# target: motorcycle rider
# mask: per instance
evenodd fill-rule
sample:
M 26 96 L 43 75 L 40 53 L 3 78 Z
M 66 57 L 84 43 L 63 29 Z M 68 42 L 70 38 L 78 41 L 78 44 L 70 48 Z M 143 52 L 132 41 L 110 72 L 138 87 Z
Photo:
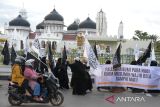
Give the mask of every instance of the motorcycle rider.
M 12 67 L 11 80 L 11 82 L 15 83 L 19 86 L 21 87 L 25 79 L 23 75 L 25 62 L 25 58 L 21 56 L 17 56 L 14 63 Z
M 26 94 L 24 95 L 31 96 L 27 89 L 28 89 L 28 82 L 25 78 L 23 74 L 24 73 L 25 65 L 25 58 L 21 56 L 17 56 L 12 67 L 11 79 L 10 77 L 11 81 L 10 84 L 14 84 L 12 83 L 16 84 L 24 90 L 22 91 Z
M 34 95 L 33 99 L 36 101 L 43 101 L 42 97 L 40 97 L 40 91 L 41 93 L 40 85 L 37 81 L 38 78 L 42 78 L 42 76 L 34 70 L 34 61 L 36 60 L 32 59 L 30 59 L 26 61 L 25 64 L 25 68 L 24 75 L 27 80 L 28 80 L 29 84 L 29 85 L 33 91 L 33 97 Z

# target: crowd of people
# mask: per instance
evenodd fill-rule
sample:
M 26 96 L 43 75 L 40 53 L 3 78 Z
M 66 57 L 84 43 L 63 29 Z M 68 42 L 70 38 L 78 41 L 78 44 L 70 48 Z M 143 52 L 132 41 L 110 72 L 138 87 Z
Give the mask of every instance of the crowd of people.
M 73 90 L 73 95 L 85 95 L 87 90 L 92 91 L 93 86 L 92 85 L 92 81 L 89 72 L 90 67 L 88 65 L 87 67 L 87 62 L 86 60 L 80 61 L 79 57 L 75 58 L 75 62 L 71 64 L 68 61 L 66 65 L 62 64 L 62 58 L 58 58 L 56 65 L 53 71 L 52 72 L 55 76 L 56 77 L 58 78 L 60 87 L 58 88 L 63 89 L 68 89 L 72 88 Z M 11 81 L 18 84 L 18 86 L 26 88 L 26 94 L 30 95 L 27 91 L 27 89 L 31 88 L 33 91 L 34 98 L 33 99 L 37 101 L 41 101 L 43 100 L 40 95 L 41 89 L 39 82 L 36 81 L 41 78 L 42 78 L 41 72 L 42 73 L 50 71 L 44 66 L 44 65 L 40 67 L 41 73 L 38 73 L 36 70 L 38 69 L 34 66 L 35 64 L 35 60 L 33 59 L 26 60 L 24 57 L 20 56 L 18 56 L 18 58 L 17 56 L 13 65 L 12 63 L 12 70 L 11 77 Z M 72 76 L 70 84 L 69 81 L 67 70 L 67 67 L 69 67 L 71 68 Z M 46 63 L 46 61 L 44 58 L 42 63 Z
M 88 66 L 87 65 L 85 58 L 82 63 L 79 58 L 80 57 L 76 57 L 75 60 L 76 61 L 72 64 L 68 64 L 71 69 L 72 75 L 71 82 L 71 86 L 73 89 L 73 90 L 72 94 L 75 95 L 85 95 L 87 90 L 92 91 L 92 81 L 88 71 L 89 71 L 90 67 Z
M 72 92 L 73 95 L 83 95 L 87 94 L 87 90 L 91 92 L 93 87 L 92 84 L 92 80 L 90 74 L 89 75 L 90 66 L 88 66 L 86 57 L 85 59 L 84 57 L 81 61 L 79 57 L 77 57 L 74 59 L 74 63 L 67 62 L 66 64 L 62 64 L 62 58 L 58 58 L 57 62 L 56 60 L 56 65 L 53 70 L 52 73 L 58 78 L 60 86 L 60 89 L 68 89 L 72 88 L 73 91 Z M 43 100 L 40 95 L 41 90 L 40 85 L 37 81 L 37 79 L 42 78 L 41 74 L 36 72 L 34 65 L 34 59 L 24 60 L 26 59 L 21 56 L 19 56 L 15 59 L 15 63 L 12 66 L 12 70 L 11 81 L 17 83 L 18 83 L 19 86 L 22 86 L 26 88 L 27 89 L 29 85 L 29 87 L 33 90 L 34 99 L 37 101 L 39 101 Z M 160 91 L 158 90 L 147 90 L 130 87 L 124 88 L 125 87 L 114 87 L 108 86 L 106 87 L 97 87 L 97 90 L 100 91 L 100 89 L 104 89 L 109 91 L 111 92 L 115 92 L 112 90 L 117 90 L 117 88 L 122 92 L 127 90 L 131 90 L 133 94 L 134 93 L 146 93 L 147 96 L 156 96 Z M 69 66 L 72 72 L 71 81 L 69 81 L 67 69 Z M 151 66 L 156 66 L 158 65 L 156 61 L 151 61 L 150 67 Z M 136 61 L 132 61 L 131 64 L 132 65 L 138 65 Z M 45 73 L 46 72 L 50 71 L 44 66 L 45 67 L 41 67 L 41 69 L 45 69 Z M 107 64 L 111 64 L 111 62 L 112 61 L 108 60 L 104 63 Z M 44 63 L 46 63 L 46 61 L 44 58 Z M 28 82 L 24 81 L 27 80 Z M 26 92 L 27 95 L 27 90 Z
M 92 91 L 92 82 L 89 72 L 90 67 L 86 65 L 88 64 L 87 63 L 86 59 L 83 59 L 81 62 L 79 57 L 76 57 L 74 63 L 70 64 L 68 61 L 67 64 L 63 65 L 61 61 L 62 61 L 62 58 L 58 58 L 55 69 L 54 69 L 53 73 L 59 80 L 60 88 L 63 89 L 69 89 L 69 87 L 73 88 L 73 93 L 71 94 L 76 95 L 85 95 L 87 90 Z M 70 67 L 71 69 L 72 75 L 70 84 L 69 81 L 67 70 L 67 67 Z

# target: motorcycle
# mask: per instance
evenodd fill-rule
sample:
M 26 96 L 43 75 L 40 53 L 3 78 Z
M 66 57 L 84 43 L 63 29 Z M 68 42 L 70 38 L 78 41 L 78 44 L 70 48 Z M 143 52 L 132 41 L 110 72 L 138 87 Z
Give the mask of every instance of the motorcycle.
M 39 83 L 41 84 L 41 95 L 43 99 L 44 100 L 40 102 L 33 100 L 33 90 L 29 89 L 27 89 L 28 91 L 31 95 L 32 96 L 25 95 L 25 91 L 24 87 L 19 87 L 17 84 L 10 82 L 8 86 L 8 95 L 9 93 L 8 99 L 9 103 L 13 106 L 18 106 L 22 104 L 23 103 L 49 103 L 49 102 L 54 106 L 59 106 L 63 103 L 64 99 L 64 97 L 62 93 L 59 89 L 58 83 L 58 79 L 51 73 L 45 72 L 46 73 L 42 74 L 43 78 L 43 83 Z

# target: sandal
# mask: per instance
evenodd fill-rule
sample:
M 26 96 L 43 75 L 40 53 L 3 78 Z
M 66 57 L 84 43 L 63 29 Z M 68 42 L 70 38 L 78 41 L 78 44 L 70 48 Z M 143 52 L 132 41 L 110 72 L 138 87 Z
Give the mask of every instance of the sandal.
M 42 101 L 37 97 L 35 97 L 32 99 L 38 102 Z
M 43 101 L 43 98 L 41 97 L 38 98 L 40 99 L 38 100 Z

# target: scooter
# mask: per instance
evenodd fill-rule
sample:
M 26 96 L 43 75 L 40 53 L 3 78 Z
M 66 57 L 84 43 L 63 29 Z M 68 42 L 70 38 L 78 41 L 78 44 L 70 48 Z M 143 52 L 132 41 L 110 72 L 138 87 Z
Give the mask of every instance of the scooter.
M 41 83 L 41 95 L 43 99 L 43 101 L 35 101 L 33 98 L 33 90 L 29 89 L 27 89 L 28 91 L 31 95 L 32 96 L 25 95 L 25 91 L 24 87 L 19 87 L 17 84 L 10 82 L 8 86 L 8 99 L 9 103 L 13 106 L 18 106 L 22 104 L 23 103 L 49 103 L 49 102 L 54 106 L 59 106 L 63 103 L 64 99 L 64 97 L 62 93 L 59 89 L 58 83 L 58 79 L 51 73 L 45 72 L 46 73 L 42 74 L 43 78 L 43 83 Z

